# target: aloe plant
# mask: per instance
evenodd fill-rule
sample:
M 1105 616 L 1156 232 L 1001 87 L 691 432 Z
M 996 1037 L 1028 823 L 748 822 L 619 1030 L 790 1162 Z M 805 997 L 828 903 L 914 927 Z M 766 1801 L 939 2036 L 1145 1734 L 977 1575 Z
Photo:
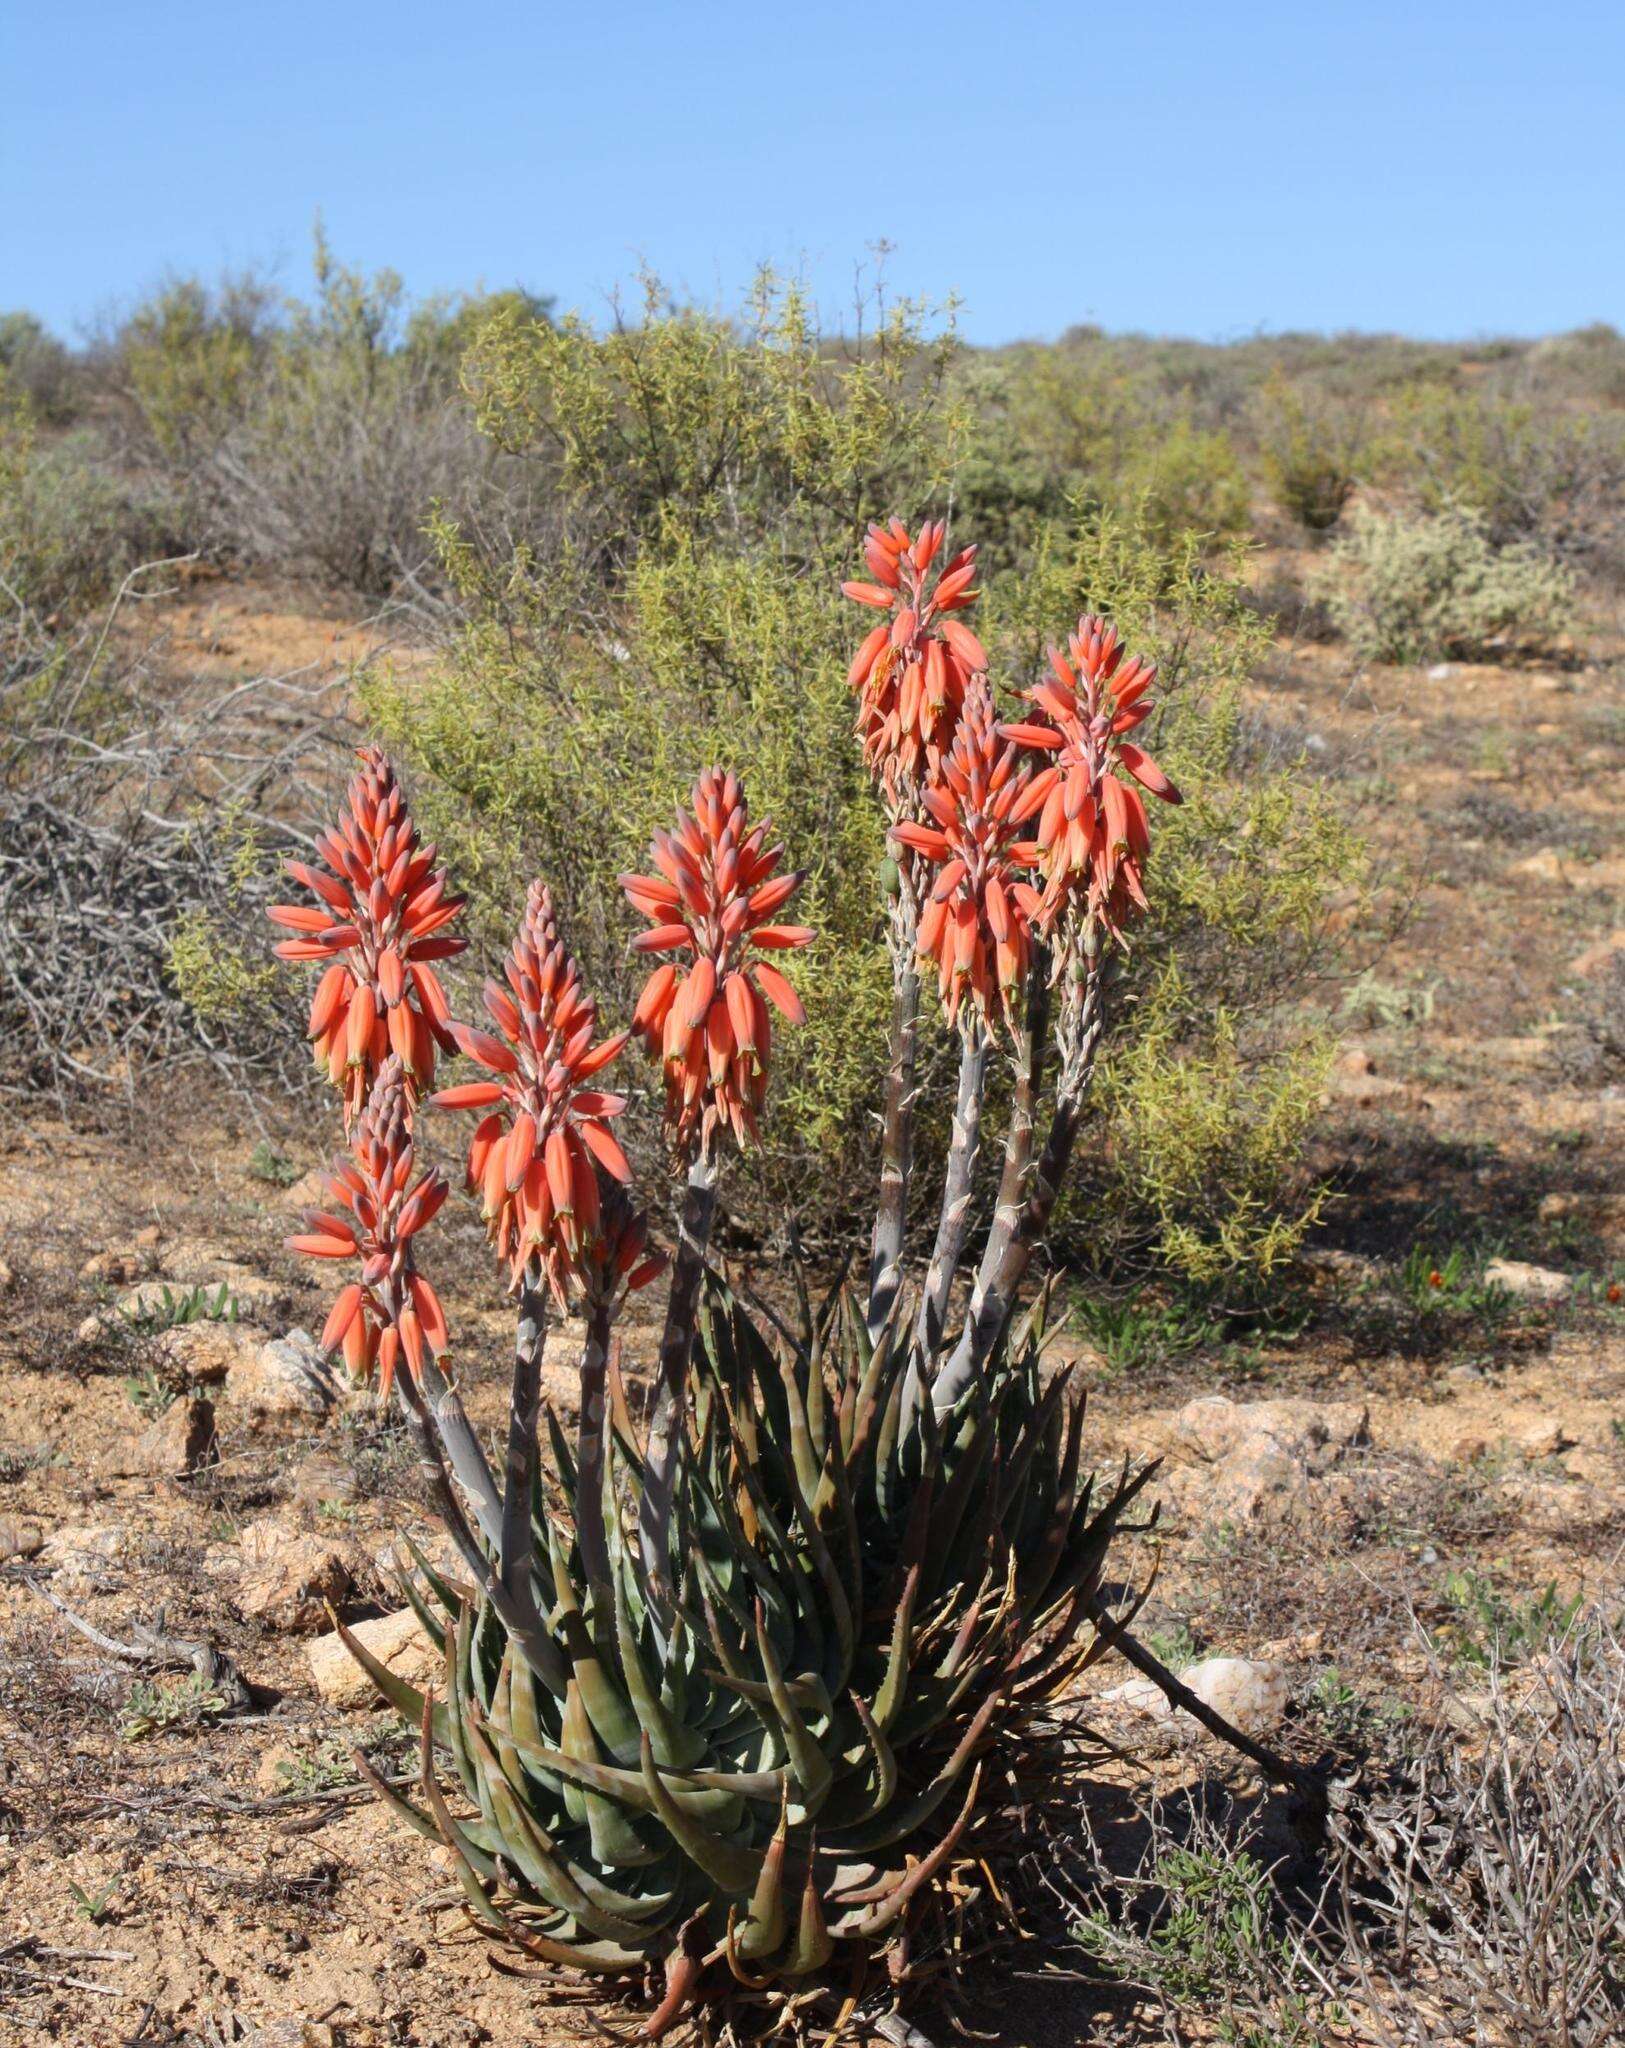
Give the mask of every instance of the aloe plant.
M 390 1785 L 356 1761 L 404 1824 L 448 1846 L 474 1923 L 545 1963 L 631 1980 L 655 2001 L 641 2031 L 650 2039 L 730 1987 L 800 1986 L 881 1951 L 906 1976 L 908 1928 L 977 1817 L 989 1757 L 1123 1634 L 1101 1599 L 1108 1554 L 1151 1475 L 1144 1465 L 1102 1477 L 1085 1465 L 1082 1399 L 1044 1363 L 1046 1296 L 1018 1312 L 1081 1119 L 1124 929 L 1143 904 L 1150 835 L 1139 791 L 1179 800 L 1154 763 L 1123 737 L 1148 716 L 1150 675 L 1100 619 L 1084 619 L 1024 724 L 1001 724 L 972 631 L 974 549 L 930 575 L 944 530 L 871 529 L 857 601 L 885 612 L 851 671 L 865 753 L 890 821 L 898 880 L 891 934 L 897 997 L 877 1210 L 861 1292 L 838 1284 L 814 1311 L 797 1270 L 797 1327 L 724 1279 L 710 1248 L 719 1173 L 765 1114 L 775 1026 L 802 1016 L 796 989 L 772 959 L 817 939 L 778 918 L 798 887 L 732 773 L 708 769 L 644 874 L 622 878 L 655 965 L 628 1030 L 602 1037 L 547 889 L 534 884 L 501 980 L 486 983 L 487 1031 L 454 1021 L 426 960 L 449 956 L 456 901 L 416 835 L 388 763 L 367 751 L 341 829 L 317 843 L 339 873 L 295 870 L 322 907 L 281 912 L 297 958 L 341 964 L 354 989 L 342 1034 L 319 995 L 310 1030 L 344 1098 L 351 1156 L 331 1182 L 343 1215 L 310 1214 L 298 1248 L 361 1268 L 337 1299 L 324 1339 L 406 1404 L 460 1565 L 447 1572 L 416 1550 L 402 1587 L 445 1660 L 437 1683 L 414 1689 L 345 1633 L 353 1653 L 420 1738 L 418 1789 Z M 446 1187 L 415 1164 L 414 1130 L 436 1045 L 457 1047 L 481 1070 L 427 1101 L 479 1113 L 466 1173 L 518 1306 L 506 1444 L 491 1458 L 458 1399 L 446 1310 L 417 1261 Z M 635 1427 L 615 1362 L 615 1316 L 664 1266 L 613 1125 L 628 1101 L 602 1081 L 633 1035 L 660 1064 L 674 1179 L 684 1186 L 646 1430 Z M 963 1055 L 940 1209 L 921 1285 L 906 1276 L 921 962 L 928 961 Z M 997 1198 L 958 1317 L 955 1282 L 976 1238 L 975 1170 L 995 1058 L 1014 1069 Z M 582 1312 L 579 1418 L 573 1442 L 539 1397 L 548 1316 Z

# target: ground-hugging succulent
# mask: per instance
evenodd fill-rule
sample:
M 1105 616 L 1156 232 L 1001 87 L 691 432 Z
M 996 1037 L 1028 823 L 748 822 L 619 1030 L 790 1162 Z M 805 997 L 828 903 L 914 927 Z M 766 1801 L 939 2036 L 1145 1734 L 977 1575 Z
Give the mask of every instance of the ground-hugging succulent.
M 526 1567 L 561 1654 L 554 1679 L 536 1671 L 489 1600 L 420 1563 L 407 1591 L 446 1659 L 440 1694 L 416 1691 L 348 1639 L 383 1694 L 424 1733 L 419 1794 L 375 1784 L 410 1827 L 451 1847 L 473 1917 L 541 1959 L 617 1976 L 663 1969 L 658 2028 L 700 1992 L 707 1972 L 751 1986 L 796 1979 L 886 1947 L 955 1849 L 976 1805 L 982 1756 L 1023 1713 L 1065 1684 L 1106 1645 L 1090 1624 L 1109 1549 L 1150 1472 L 1125 1468 L 1102 1485 L 1082 1471 L 1082 1408 L 1059 1377 L 1042 1384 L 1037 1320 L 1012 1337 L 960 1409 L 937 1428 L 927 1404 L 913 1433 L 900 1428 L 905 1344 L 873 1347 L 849 1297 L 830 1304 L 810 1342 L 765 1329 L 715 1280 L 704 1297 L 693 1391 L 691 1457 L 684 1462 L 668 1568 L 677 1591 L 669 1626 L 654 1613 L 621 1504 L 638 1486 L 637 1444 L 618 1434 L 605 1468 L 608 1577 L 594 1579 L 555 1498 L 537 1494 Z M 439 1750 L 450 1755 L 470 1812 L 456 1818 L 434 1774 Z M 560 1497 L 574 1496 L 573 1458 L 556 1432 L 550 1458 Z
M 638 1430 L 614 1365 L 617 1310 L 661 1268 L 610 1122 L 625 1102 L 598 1083 L 627 1034 L 606 1037 L 539 883 L 489 1008 L 498 1036 L 446 1020 L 445 1035 L 483 1069 L 429 1106 L 485 1110 L 468 1168 L 519 1311 L 505 1445 L 492 1457 L 462 1410 L 454 1374 L 456 1339 L 423 1276 L 410 1135 L 423 1098 L 392 1061 L 354 1112 L 358 1228 L 316 1217 L 300 1249 L 364 1262 L 328 1335 L 366 1310 L 369 1349 L 389 1359 L 460 1565 L 447 1571 L 416 1550 L 404 1590 L 445 1659 L 441 1679 L 419 1692 L 346 1637 L 381 1692 L 419 1731 L 418 1787 L 374 1784 L 407 1825 L 448 1847 L 473 1922 L 544 1963 L 632 1980 L 650 2039 L 717 1999 L 854 1981 L 850 1963 L 884 1955 L 893 1982 L 909 1978 L 911 1938 L 1017 1730 L 1121 1635 L 1102 1602 L 1108 1555 L 1151 1475 L 1144 1466 L 1096 1476 L 1083 1458 L 1083 1404 L 1044 1362 L 1044 1297 L 1022 1317 L 1017 1302 L 1064 1173 L 1104 1023 L 1113 953 L 1144 895 L 1150 834 L 1118 771 L 1165 795 L 1157 769 L 1123 742 L 1150 680 L 1098 619 L 1079 623 L 1065 700 L 1034 699 L 1046 723 L 1000 726 L 980 644 L 953 614 L 974 600 L 969 549 L 925 586 L 945 534 L 929 521 L 913 543 L 897 522 L 871 531 L 862 601 L 897 614 L 881 638 L 898 670 L 906 773 L 875 760 L 874 649 L 853 687 L 894 840 L 926 912 L 893 961 L 897 982 L 880 1211 L 865 1288 L 838 1286 L 794 1328 L 754 1295 L 729 1290 L 710 1247 L 717 1178 L 729 1151 L 753 1143 L 776 1054 L 766 1009 L 800 1020 L 794 984 L 764 953 L 792 955 L 817 935 L 779 919 L 798 887 L 732 773 L 708 768 L 644 874 L 623 878 L 657 966 L 631 1023 L 660 1065 L 675 1175 L 684 1181 L 648 1426 Z M 931 957 L 962 1046 L 959 1091 L 933 1252 L 919 1288 L 901 1284 L 916 1090 L 906 1078 L 920 1000 L 914 948 Z M 994 1053 L 1015 1067 L 998 1196 L 956 1329 L 950 1309 L 972 1231 L 976 1155 Z M 548 1314 L 582 1312 L 579 1420 L 573 1445 L 539 1396 Z M 368 776 L 395 792 L 386 762 L 367 756 Z

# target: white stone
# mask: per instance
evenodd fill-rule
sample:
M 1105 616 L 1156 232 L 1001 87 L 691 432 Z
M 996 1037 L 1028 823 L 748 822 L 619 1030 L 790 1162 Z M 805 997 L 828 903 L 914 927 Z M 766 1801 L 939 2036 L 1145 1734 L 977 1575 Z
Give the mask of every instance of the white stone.
M 1565 1299 L 1572 1291 L 1572 1278 L 1564 1273 L 1516 1260 L 1494 1259 L 1485 1267 L 1484 1278 L 1485 1286 L 1499 1287 L 1520 1298 L 1540 1302 L 1555 1302 Z
M 1189 1666 L 1178 1674 L 1182 1682 L 1205 1704 L 1246 1734 L 1259 1735 L 1274 1726 L 1283 1717 L 1290 1700 L 1290 1681 L 1285 1667 L 1274 1661 L 1214 1656 Z
M 416 1687 L 431 1681 L 442 1671 L 442 1658 L 412 1609 L 405 1609 L 395 1614 L 357 1624 L 351 1633 L 388 1669 Z M 316 1638 L 307 1646 L 307 1659 L 316 1690 L 325 1704 L 336 1707 L 376 1706 L 379 1698 L 369 1677 L 352 1657 L 336 1631 Z

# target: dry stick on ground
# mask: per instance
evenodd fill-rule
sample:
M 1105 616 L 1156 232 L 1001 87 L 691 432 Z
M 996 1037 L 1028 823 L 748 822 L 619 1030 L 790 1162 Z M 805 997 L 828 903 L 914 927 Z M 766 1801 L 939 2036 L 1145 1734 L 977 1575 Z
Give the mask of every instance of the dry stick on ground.
M 1324 1831 L 1329 1812 L 1330 1787 L 1324 1770 L 1295 1763 L 1252 1738 L 1206 1703 L 1112 1616 L 1104 1603 L 1096 1598 L 1088 1609 L 1101 1635 L 1139 1672 L 1159 1687 L 1171 1704 L 1187 1713 L 1212 1734 L 1247 1757 L 1267 1778 L 1292 1790 L 1305 1801 L 1307 1825 L 1317 1834 Z
M 24 1574 L 23 1583 L 55 1609 L 91 1644 L 119 1661 L 151 1669 L 191 1667 L 199 1677 L 226 1697 L 233 1711 L 252 1707 L 252 1697 L 234 1662 L 206 1641 L 187 1641 L 170 1637 L 139 1622 L 133 1625 L 134 1642 L 124 1644 L 103 1633 L 38 1580 Z

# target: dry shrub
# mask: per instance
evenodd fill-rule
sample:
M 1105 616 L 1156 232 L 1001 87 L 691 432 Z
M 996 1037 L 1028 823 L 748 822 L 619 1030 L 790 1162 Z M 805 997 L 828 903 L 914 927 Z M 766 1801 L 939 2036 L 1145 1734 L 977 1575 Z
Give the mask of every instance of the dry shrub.
M 1625 1645 L 1615 1624 L 1596 1614 L 1584 1617 L 1522 1669 L 1493 1664 L 1475 1694 L 1454 1694 L 1449 1717 L 1404 1764 L 1396 1785 L 1342 1831 L 1335 1868 L 1341 1925 L 1351 1958 L 1341 1965 L 1384 2048 L 1446 2048 L 1465 2041 L 1501 2043 L 1501 2048 L 1605 2048 L 1625 2031 Z
M 132 573 L 107 611 L 55 637 L 21 604 L 8 613 L 0 636 L 9 682 L 0 732 L 0 1041 L 5 1053 L 0 1092 L 31 1100 L 43 1085 L 64 1103 L 83 1096 L 131 1100 L 164 1067 L 203 1059 L 235 1082 L 298 1071 L 282 1059 L 281 1000 L 259 946 L 247 950 L 236 935 L 265 894 L 265 863 L 274 852 L 297 844 L 290 826 L 323 769 L 322 689 L 298 679 L 253 679 L 195 707 L 178 706 L 152 654 L 129 653 L 118 616 L 138 587 L 150 593 L 162 563 Z M 228 1008 L 234 1021 L 229 1037 L 214 1027 Z

